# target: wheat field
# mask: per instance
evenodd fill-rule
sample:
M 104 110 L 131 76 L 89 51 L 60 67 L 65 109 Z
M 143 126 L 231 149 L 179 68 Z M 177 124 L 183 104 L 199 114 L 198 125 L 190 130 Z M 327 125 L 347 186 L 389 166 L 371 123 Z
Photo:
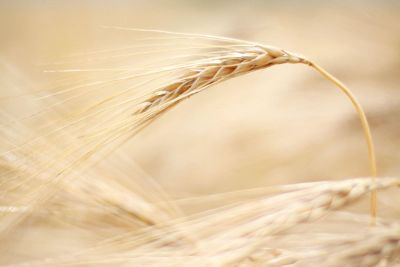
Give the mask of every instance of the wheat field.
M 100 1 L 0 1 L 0 225 L 0 266 L 348 266 L 400 266 L 399 188 L 400 184 L 400 95 L 398 91 L 400 58 L 399 4 L 394 1 L 305 2 L 281 1 Z

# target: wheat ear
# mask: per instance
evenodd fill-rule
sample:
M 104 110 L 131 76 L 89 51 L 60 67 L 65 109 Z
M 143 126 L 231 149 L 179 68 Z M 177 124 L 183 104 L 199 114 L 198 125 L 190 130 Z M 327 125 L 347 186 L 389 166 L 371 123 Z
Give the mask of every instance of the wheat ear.
M 211 59 L 194 65 L 188 68 L 184 74 L 179 77 L 176 81 L 171 83 L 156 91 L 138 106 L 134 113 L 136 115 L 145 117 L 145 119 L 151 119 L 162 113 L 184 99 L 205 89 L 210 86 L 231 78 L 257 70 L 266 68 L 274 65 L 288 63 L 302 63 L 310 66 L 324 77 L 332 82 L 348 97 L 356 111 L 361 122 L 365 139 L 367 143 L 370 175 L 374 181 L 377 174 L 376 159 L 373 141 L 368 121 L 364 111 L 360 103 L 348 88 L 337 79 L 315 63 L 303 57 L 287 51 L 277 48 L 258 44 L 248 45 L 248 42 L 244 42 L 243 47 L 238 47 L 237 51 L 229 51 Z M 376 200 L 376 191 L 371 192 L 370 210 L 373 224 L 377 213 Z
M 389 262 L 399 259 L 400 245 L 400 229 L 398 225 L 397 226 L 389 227 L 383 230 L 379 228 L 371 233 L 369 233 L 361 239 L 356 241 L 349 241 L 342 245 L 343 247 L 340 251 L 332 254 L 327 263 L 326 267 L 346 266 L 344 267 L 357 266 L 361 266 L 365 267 L 374 266 L 389 266 Z
M 146 232 L 130 235 L 116 243 L 120 251 L 107 254 L 105 249 L 110 247 L 99 248 L 89 254 L 69 255 L 65 257 L 49 259 L 45 261 L 30 262 L 28 266 L 69 266 L 74 265 L 87 266 L 98 265 L 107 263 L 113 266 L 130 263 L 135 266 L 182 266 L 182 260 L 186 261 L 185 266 L 244 266 L 250 261 L 265 266 L 281 266 L 301 260 L 307 260 L 310 255 L 305 258 L 291 252 L 276 254 L 270 258 L 270 251 L 263 255 L 263 251 L 271 240 L 274 235 L 281 234 L 301 224 L 313 222 L 333 211 L 346 207 L 358 200 L 373 190 L 382 190 L 395 187 L 400 185 L 400 180 L 396 178 L 383 178 L 374 182 L 364 178 L 341 181 L 320 182 L 308 183 L 308 187 L 299 186 L 298 190 L 259 199 L 198 217 L 190 218 L 182 222 L 174 221 L 172 230 L 169 225 L 160 228 L 148 227 L 148 231 L 159 231 L 152 239 Z M 360 252 L 363 247 L 362 239 L 353 250 L 339 251 L 338 258 L 347 261 L 351 258 L 355 260 L 363 260 Z M 392 238 L 397 232 L 390 231 L 386 240 L 391 247 L 385 248 L 379 248 L 381 243 L 367 242 L 372 246 L 386 255 L 392 255 Z M 198 246 L 188 246 L 187 240 L 177 241 L 181 235 L 176 229 L 189 233 L 195 233 Z

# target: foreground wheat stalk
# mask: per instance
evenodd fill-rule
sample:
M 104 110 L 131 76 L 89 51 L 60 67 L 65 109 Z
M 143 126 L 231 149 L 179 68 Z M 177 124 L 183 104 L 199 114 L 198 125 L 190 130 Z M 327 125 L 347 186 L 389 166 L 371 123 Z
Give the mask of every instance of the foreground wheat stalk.
M 170 77 L 179 77 L 171 82 L 165 82 L 157 89 L 151 88 L 151 93 L 143 96 L 135 95 L 135 90 L 127 89 L 112 95 L 91 106 L 85 111 L 63 121 L 64 125 L 48 132 L 36 139 L 20 146 L 12 150 L 19 150 L 18 156 L 11 153 L 13 157 L 24 157 L 27 150 L 29 155 L 28 162 L 34 161 L 33 165 L 32 178 L 36 179 L 46 172 L 51 184 L 57 183 L 78 169 L 88 166 L 87 162 L 112 142 L 119 146 L 131 137 L 139 130 L 181 101 L 209 87 L 234 77 L 279 64 L 290 63 L 301 63 L 312 67 L 327 78 L 335 83 L 350 99 L 359 115 L 367 142 L 371 178 L 376 176 L 375 152 L 367 119 L 361 106 L 349 90 L 341 83 L 317 65 L 303 57 L 281 49 L 235 39 L 209 36 L 181 34 L 183 38 L 197 38 L 209 41 L 219 42 L 218 49 L 214 51 L 205 51 L 203 60 L 194 60 L 180 66 L 171 66 L 159 72 L 174 71 Z M 42 141 L 46 146 L 50 137 L 57 138 L 62 138 L 64 142 L 57 142 L 54 148 L 54 155 L 43 153 L 37 141 Z M 371 214 L 374 219 L 376 215 L 376 194 L 372 191 L 371 206 Z M 134 74 L 109 80 L 104 82 L 121 80 L 125 81 L 138 75 Z M 66 143 L 63 132 L 68 132 L 72 137 Z M 48 199 L 47 194 L 38 193 L 44 202 Z M 66 89 L 66 91 L 75 90 L 82 87 L 78 86 Z M 103 83 L 94 83 L 95 88 Z M 26 201 L 32 203 L 31 198 Z
M 241 41 L 234 39 L 229 39 L 230 41 L 243 44 L 243 48 L 239 48 L 235 51 L 228 51 L 218 56 L 192 66 L 187 68 L 185 73 L 175 81 L 157 90 L 136 108 L 134 115 L 141 115 L 149 119 L 153 118 L 190 96 L 200 92 L 209 87 L 228 79 L 254 71 L 270 67 L 275 65 L 289 63 L 301 63 L 310 66 L 327 79 L 334 83 L 350 100 L 358 115 L 361 123 L 367 145 L 369 162 L 370 175 L 374 181 L 377 174 L 376 159 L 373 141 L 368 121 L 364 111 L 361 105 L 356 98 L 347 87 L 317 64 L 303 57 L 279 48 Z M 370 207 L 373 223 L 376 216 L 376 194 L 373 190 L 371 194 L 371 202 Z

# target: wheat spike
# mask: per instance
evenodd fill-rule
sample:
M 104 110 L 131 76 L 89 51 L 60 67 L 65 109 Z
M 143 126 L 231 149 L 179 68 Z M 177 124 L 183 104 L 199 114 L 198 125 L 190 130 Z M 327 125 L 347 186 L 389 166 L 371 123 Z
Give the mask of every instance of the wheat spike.
M 291 193 L 281 195 L 263 200 L 261 205 L 272 207 L 278 207 L 282 204 L 282 207 L 273 213 L 264 210 L 265 216 L 244 223 L 237 229 L 233 229 L 229 234 L 225 233 L 214 240 L 226 240 L 226 236 L 232 235 L 236 237 L 236 241 L 244 242 L 237 237 L 244 236 L 256 238 L 256 240 L 251 240 L 244 241 L 249 243 L 243 251 L 230 255 L 230 259 L 226 254 L 218 259 L 225 264 L 217 266 L 230 266 L 234 262 L 239 262 L 246 259 L 262 247 L 265 237 L 278 233 L 283 232 L 299 224 L 314 221 L 322 217 L 330 211 L 342 208 L 356 201 L 369 192 L 395 186 L 399 186 L 399 180 L 395 178 L 383 178 L 378 181 L 372 181 L 369 179 L 357 179 L 339 182 L 328 182 L 321 185 L 315 184 L 315 186 L 309 189 L 302 190 L 291 196 Z M 248 218 L 252 218 L 251 214 L 246 214 Z M 254 211 L 261 212 L 259 208 Z
M 207 62 L 201 63 L 194 66 L 187 70 L 186 73 L 174 82 L 153 93 L 153 95 L 140 104 L 135 114 L 140 114 L 153 108 L 173 102 L 178 101 L 204 89 L 209 86 L 216 84 L 224 80 L 254 71 L 278 64 L 291 63 L 299 63 L 312 64 L 304 58 L 277 48 L 258 45 L 254 45 L 243 48 L 233 52 L 229 51 Z
M 348 88 L 341 82 L 318 65 L 302 56 L 284 50 L 279 48 L 233 39 L 228 39 L 233 42 L 238 43 L 242 43 L 243 48 L 238 47 L 236 51 L 230 51 L 222 52 L 220 56 L 215 57 L 187 68 L 185 73 L 175 81 L 155 91 L 136 108 L 134 115 L 143 115 L 146 121 L 154 118 L 184 99 L 222 81 L 257 70 L 263 69 L 274 65 L 288 63 L 301 63 L 310 66 L 324 77 L 332 82 L 349 98 L 359 117 L 368 149 L 369 169 L 370 175 L 374 181 L 377 174 L 376 159 L 374 146 L 372 136 L 367 118 L 363 109 L 360 103 Z M 377 212 L 376 201 L 376 193 L 372 190 L 370 208 L 371 212 L 372 222 L 374 225 Z M 212 37 L 217 39 L 220 37 Z

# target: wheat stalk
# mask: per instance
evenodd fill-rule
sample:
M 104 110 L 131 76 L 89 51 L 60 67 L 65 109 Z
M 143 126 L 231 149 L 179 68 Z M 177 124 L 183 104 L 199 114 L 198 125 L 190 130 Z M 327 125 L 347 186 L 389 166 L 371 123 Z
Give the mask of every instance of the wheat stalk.
M 231 78 L 276 65 L 287 63 L 301 63 L 310 66 L 327 79 L 334 83 L 350 100 L 358 115 L 361 123 L 368 150 L 369 167 L 370 175 L 374 181 L 377 174 L 376 159 L 373 141 L 368 121 L 364 111 L 360 103 L 347 87 L 317 64 L 309 60 L 304 57 L 282 49 L 234 39 L 227 39 L 230 41 L 243 44 L 243 48 L 239 47 L 234 51 L 225 51 L 220 55 L 193 65 L 187 68 L 183 74 L 175 81 L 153 92 L 149 97 L 139 104 L 134 112 L 135 115 L 143 116 L 146 121 L 154 118 L 185 99 L 211 86 Z M 370 207 L 372 220 L 374 224 L 377 211 L 376 204 L 376 193 L 372 190 Z M 217 39 L 220 37 L 213 37 L 212 38 Z M 226 38 L 221 39 L 226 41 Z

